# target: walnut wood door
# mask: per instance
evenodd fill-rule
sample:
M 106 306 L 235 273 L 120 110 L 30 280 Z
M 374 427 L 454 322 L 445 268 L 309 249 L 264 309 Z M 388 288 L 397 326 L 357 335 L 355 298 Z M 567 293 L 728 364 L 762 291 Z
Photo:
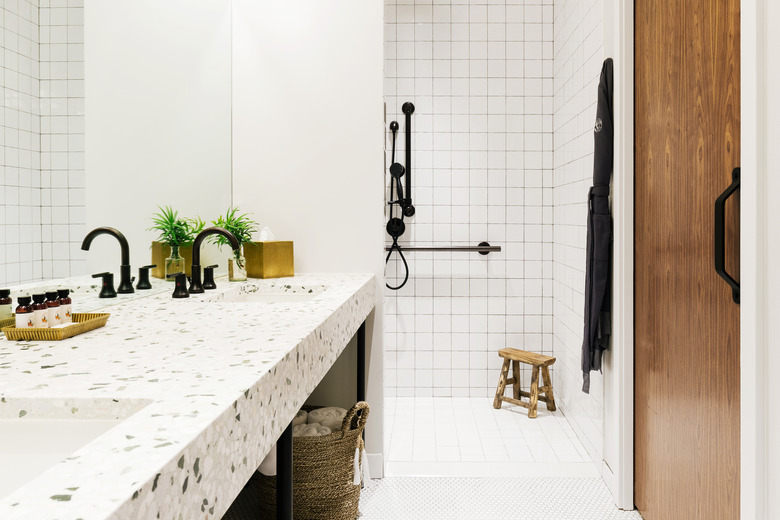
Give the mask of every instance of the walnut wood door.
M 733 301 L 731 288 L 714 272 L 714 202 L 732 182 L 732 170 L 740 165 L 739 0 L 635 0 L 635 486 L 635 504 L 646 520 L 686 519 L 730 520 L 739 519 L 739 306 Z M 726 266 L 729 273 L 738 273 L 738 193 L 726 203 Z

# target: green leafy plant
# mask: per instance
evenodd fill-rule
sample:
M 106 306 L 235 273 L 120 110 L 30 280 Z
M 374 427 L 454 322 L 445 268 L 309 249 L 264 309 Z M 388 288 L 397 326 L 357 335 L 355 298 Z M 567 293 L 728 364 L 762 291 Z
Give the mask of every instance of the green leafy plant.
M 195 237 L 205 228 L 207 223 L 198 217 L 191 218 L 185 219 L 190 227 L 192 239 L 186 244 L 188 245 L 193 242 Z
M 205 222 L 198 218 L 192 219 L 184 218 L 180 218 L 177 211 L 168 206 L 162 207 L 158 207 L 159 211 L 152 216 L 152 222 L 155 224 L 148 230 L 158 231 L 159 235 L 157 241 L 164 243 L 170 246 L 185 246 L 189 245 L 193 242 L 195 237 L 205 226 Z
M 210 222 L 215 226 L 224 228 L 233 234 L 241 245 L 248 243 L 252 243 L 252 234 L 258 230 L 259 223 L 249 218 L 248 214 L 244 213 L 242 215 L 237 207 L 229 207 L 225 214 Z M 224 245 L 229 245 L 229 241 L 223 235 L 210 235 L 210 240 L 221 248 Z M 240 261 L 240 251 L 235 251 L 235 258 Z

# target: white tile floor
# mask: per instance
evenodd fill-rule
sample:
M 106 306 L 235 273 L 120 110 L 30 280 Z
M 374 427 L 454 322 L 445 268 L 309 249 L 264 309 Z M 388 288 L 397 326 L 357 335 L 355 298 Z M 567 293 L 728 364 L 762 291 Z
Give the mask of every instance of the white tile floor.
M 504 403 L 500 410 L 492 409 L 492 398 L 414 398 L 388 398 L 385 403 L 386 445 L 387 460 L 385 476 L 450 476 L 469 477 L 530 475 L 552 477 L 598 477 L 597 469 L 560 410 L 551 413 L 540 403 L 537 419 L 529 419 L 525 408 Z
M 522 520 L 548 519 L 553 520 L 641 520 L 641 516 L 635 511 L 622 511 L 616 508 L 604 483 L 599 478 L 438 478 L 388 477 L 367 486 L 360 495 L 360 520 L 497 520 L 507 518 Z

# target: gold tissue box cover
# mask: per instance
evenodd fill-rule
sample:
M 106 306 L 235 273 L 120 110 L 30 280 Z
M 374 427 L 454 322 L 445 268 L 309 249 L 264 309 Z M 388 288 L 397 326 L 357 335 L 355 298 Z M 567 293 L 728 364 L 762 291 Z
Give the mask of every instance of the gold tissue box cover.
M 243 250 L 246 261 L 247 276 L 253 278 L 271 278 L 290 277 L 294 276 L 294 254 L 292 241 L 262 241 L 244 245 Z
M 152 277 L 161 279 L 165 278 L 165 259 L 171 256 L 171 247 L 167 244 L 155 241 L 152 241 L 152 255 L 151 264 L 158 266 L 151 269 L 150 273 Z M 180 255 L 184 258 L 185 264 L 185 271 L 187 276 L 191 276 L 192 254 L 192 245 L 187 246 L 181 246 L 179 249 Z

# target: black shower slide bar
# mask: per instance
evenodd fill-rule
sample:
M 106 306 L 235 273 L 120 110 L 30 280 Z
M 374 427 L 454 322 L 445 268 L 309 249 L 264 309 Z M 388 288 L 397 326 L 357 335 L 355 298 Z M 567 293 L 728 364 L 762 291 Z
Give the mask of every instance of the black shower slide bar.
M 405 116 L 405 166 L 406 184 L 405 197 L 402 205 L 403 211 L 403 215 L 407 217 L 412 217 L 415 213 L 415 208 L 412 202 L 412 167 L 411 136 L 412 132 L 411 125 L 411 117 L 414 112 L 415 108 L 414 104 L 410 102 L 405 102 L 402 106 L 402 111 Z M 402 198 L 401 194 L 399 192 L 399 198 Z
M 482 242 L 477 246 L 409 246 L 411 247 L 399 246 L 405 252 L 411 252 L 415 251 L 420 252 L 477 252 L 483 255 L 486 255 L 492 252 L 501 252 L 501 246 L 492 246 L 486 242 Z M 390 246 L 386 246 L 384 251 L 389 251 L 393 248 Z

